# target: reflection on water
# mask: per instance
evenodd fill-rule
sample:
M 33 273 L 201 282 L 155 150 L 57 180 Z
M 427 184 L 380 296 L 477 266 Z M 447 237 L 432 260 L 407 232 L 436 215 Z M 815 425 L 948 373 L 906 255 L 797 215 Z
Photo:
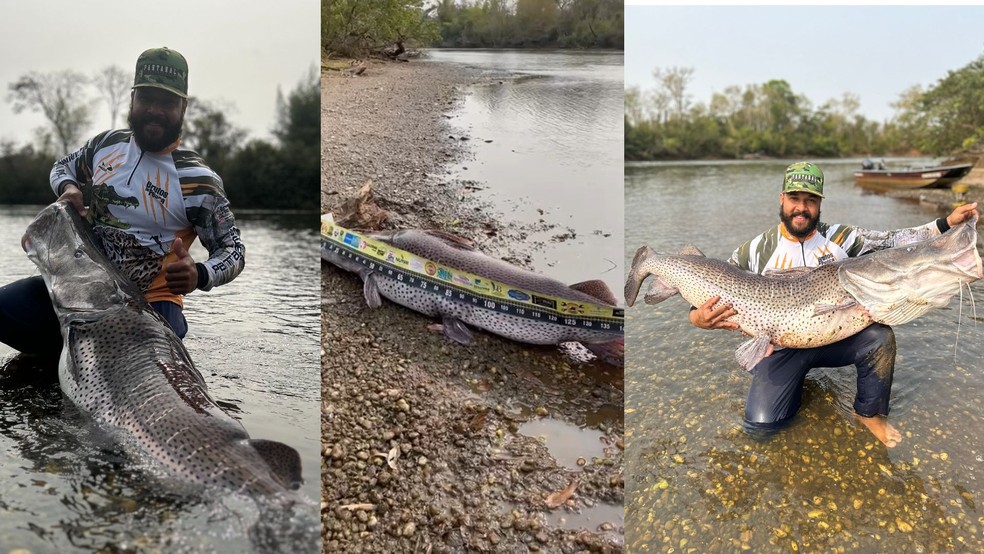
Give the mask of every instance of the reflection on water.
M 0 372 L 0 468 L 4 475 L 0 491 L 0 545 L 37 552 L 85 550 L 194 552 L 266 550 L 284 543 L 282 535 L 290 528 L 292 550 L 315 551 L 320 539 L 317 505 L 320 486 L 319 271 L 316 213 L 309 216 L 243 216 L 238 221 L 247 250 L 247 268 L 234 282 L 205 293 L 197 292 L 186 298 L 186 313 L 190 329 L 184 343 L 209 386 L 210 394 L 244 424 L 252 437 L 279 440 L 300 451 L 305 482 L 300 491 L 308 503 L 285 510 L 233 496 L 207 499 L 179 496 L 155 469 L 122 454 L 113 439 L 91 425 L 61 394 L 52 362 L 16 356 L 14 350 L 0 346 L 5 363 Z M 19 238 L 40 207 L 0 207 L 0 256 L 0 284 L 38 273 L 19 247 Z M 208 255 L 198 243 L 190 252 L 196 260 Z M 295 517 L 293 522 L 270 517 L 281 513 Z
M 918 552 L 984 550 L 984 521 L 976 505 L 984 491 L 976 476 L 984 470 L 984 451 L 977 438 L 984 414 L 980 392 L 984 386 L 981 356 L 981 330 L 970 317 L 971 308 L 966 295 L 962 306 L 956 298 L 948 306 L 895 329 L 898 351 L 890 415 L 904 435 L 901 445 L 889 451 L 851 416 L 856 374 L 853 368 L 815 369 L 808 376 L 802 407 L 793 424 L 767 440 L 752 439 L 740 427 L 749 376 L 734 360 L 733 351 L 744 339 L 735 333 L 696 330 L 687 319 L 688 304 L 677 296 L 654 306 L 639 305 L 628 310 L 626 339 L 627 547 L 634 552 L 810 551 L 883 551 Z M 626 166 L 626 260 L 644 243 L 665 253 L 693 243 L 710 257 L 727 258 L 736 246 L 778 222 L 778 194 L 784 167 L 795 159 L 786 161 L 647 164 Z M 877 229 L 891 229 L 922 224 L 942 215 L 927 206 L 865 193 L 854 186 L 852 174 L 858 160 L 819 162 L 826 175 L 822 220 Z M 984 298 L 981 282 L 971 286 L 976 298 Z
M 533 52 L 527 51 L 433 50 L 428 58 L 436 62 L 465 64 L 498 75 L 520 75 L 469 88 L 461 110 L 455 111 L 452 125 L 468 138 L 475 157 L 453 168 L 457 178 L 475 181 L 482 188 L 477 198 L 490 203 L 503 223 L 520 226 L 527 234 L 526 242 L 543 247 L 532 253 L 535 270 L 569 283 L 599 278 L 605 280 L 614 291 L 621 289 L 621 262 L 616 254 L 622 250 L 622 122 L 623 96 L 621 52 Z

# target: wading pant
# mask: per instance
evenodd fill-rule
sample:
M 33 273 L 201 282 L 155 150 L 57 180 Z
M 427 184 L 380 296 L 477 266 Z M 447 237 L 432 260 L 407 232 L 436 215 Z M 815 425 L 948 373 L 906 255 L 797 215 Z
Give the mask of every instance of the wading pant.
M 746 403 L 745 416 L 746 427 L 764 430 L 774 429 L 788 422 L 800 408 L 805 377 L 813 367 L 838 367 L 854 364 L 857 369 L 857 395 L 853 407 L 860 416 L 869 417 L 878 415 L 887 416 L 896 355 L 896 344 L 893 329 L 884 325 L 875 323 L 856 334 L 833 344 L 816 348 L 778 350 L 758 363 L 752 370 L 752 380 Z
M 46 355 L 56 355 L 61 352 L 62 342 L 58 321 L 51 304 L 51 300 L 43 280 L 39 275 L 16 281 L 0 288 L 0 342 L 5 344 L 23 353 Z M 164 301 L 150 303 L 168 322 L 179 338 L 183 338 L 187 332 L 187 324 L 180 306 L 171 302 Z

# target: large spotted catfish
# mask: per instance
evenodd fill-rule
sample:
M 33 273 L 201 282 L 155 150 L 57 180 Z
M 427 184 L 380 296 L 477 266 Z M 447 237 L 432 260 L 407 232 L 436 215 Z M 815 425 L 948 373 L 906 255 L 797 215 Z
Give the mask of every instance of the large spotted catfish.
M 466 324 L 486 330 L 509 339 L 530 344 L 555 345 L 571 342 L 581 343 L 597 357 L 613 365 L 621 366 L 623 359 L 623 333 L 621 329 L 585 328 L 542 319 L 536 320 L 489 309 L 485 305 L 459 301 L 452 297 L 433 293 L 380 273 L 375 273 L 330 249 L 322 248 L 322 259 L 349 271 L 356 272 L 364 281 L 364 296 L 371 309 L 380 306 L 382 297 L 424 314 L 442 318 L 442 331 L 450 339 L 463 345 L 472 342 L 472 334 Z M 600 280 L 587 281 L 569 286 L 559 281 L 518 267 L 478 251 L 467 240 L 442 232 L 409 229 L 369 233 L 365 236 L 442 265 L 534 293 L 576 302 L 615 307 L 618 303 L 612 291 Z
M 241 424 L 223 411 L 209 396 L 206 385 L 183 344 L 160 315 L 145 301 L 142 293 L 105 257 L 88 225 L 70 204 L 59 201 L 43 209 L 28 227 L 24 239 L 24 247 L 46 283 L 65 343 L 59 365 L 59 381 L 64 394 L 82 411 L 119 437 L 122 443 L 155 460 L 184 483 L 225 488 L 258 495 L 274 495 L 297 487 L 301 480 L 300 458 L 296 450 L 279 442 L 251 438 Z
M 739 323 L 741 331 L 752 337 L 737 349 L 736 358 L 741 366 L 750 370 L 775 347 L 803 348 L 827 345 L 855 334 L 874 322 L 895 326 L 913 320 L 935 307 L 942 307 L 967 284 L 982 278 L 982 263 L 977 247 L 976 217 L 932 239 L 819 266 L 772 272 L 762 275 L 744 271 L 723 261 L 705 258 L 695 247 L 687 247 L 677 255 L 660 255 L 647 246 L 641 247 L 635 255 L 624 292 L 627 305 L 633 306 L 644 279 L 655 277 L 644 299 L 649 304 L 658 303 L 678 293 L 693 306 L 700 306 L 716 295 L 721 298 L 717 305 L 732 304 L 737 313 L 728 320 Z

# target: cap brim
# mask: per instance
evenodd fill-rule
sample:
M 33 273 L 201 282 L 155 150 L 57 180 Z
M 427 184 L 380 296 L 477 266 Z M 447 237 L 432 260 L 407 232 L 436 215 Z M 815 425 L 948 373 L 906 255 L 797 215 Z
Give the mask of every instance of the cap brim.
M 162 84 L 148 83 L 141 84 L 135 85 L 131 89 L 144 88 L 156 88 L 164 90 L 172 93 L 184 99 L 188 99 L 188 95 L 176 89 Z

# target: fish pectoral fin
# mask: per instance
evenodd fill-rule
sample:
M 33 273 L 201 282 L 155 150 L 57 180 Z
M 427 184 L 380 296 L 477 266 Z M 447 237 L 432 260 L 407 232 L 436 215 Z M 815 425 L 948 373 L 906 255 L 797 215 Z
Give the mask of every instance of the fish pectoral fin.
M 749 371 L 763 359 L 772 353 L 773 349 L 769 349 L 771 341 L 769 335 L 759 335 L 745 342 L 738 347 L 735 353 L 736 359 L 743 368 Z
M 280 442 L 262 439 L 249 439 L 247 441 L 265 461 L 270 468 L 272 476 L 286 487 L 296 490 L 303 483 L 301 461 L 299 454 L 294 448 Z
M 649 289 L 644 296 L 645 303 L 650 305 L 659 303 L 679 293 L 678 289 L 664 282 L 659 277 L 654 277 L 650 284 Z
M 624 367 L 624 339 L 620 338 L 608 342 L 592 344 L 587 344 L 581 343 L 593 354 L 600 360 L 613 366 L 620 367 Z
M 449 316 L 442 317 L 442 330 L 444 335 L 451 340 L 464 345 L 471 345 L 473 338 L 473 334 L 469 328 L 459 319 Z
M 374 309 L 379 308 L 382 304 L 381 295 L 375 274 L 371 273 L 363 277 L 364 281 L 363 291 L 365 299 L 369 308 Z
M 848 309 L 857 306 L 857 302 L 853 298 L 837 304 L 815 304 L 814 309 L 813 317 L 835 312 L 839 310 Z
M 589 280 L 569 285 L 569 288 L 583 293 L 600 300 L 605 303 L 614 306 L 618 303 L 613 293 L 604 281 L 600 280 Z

